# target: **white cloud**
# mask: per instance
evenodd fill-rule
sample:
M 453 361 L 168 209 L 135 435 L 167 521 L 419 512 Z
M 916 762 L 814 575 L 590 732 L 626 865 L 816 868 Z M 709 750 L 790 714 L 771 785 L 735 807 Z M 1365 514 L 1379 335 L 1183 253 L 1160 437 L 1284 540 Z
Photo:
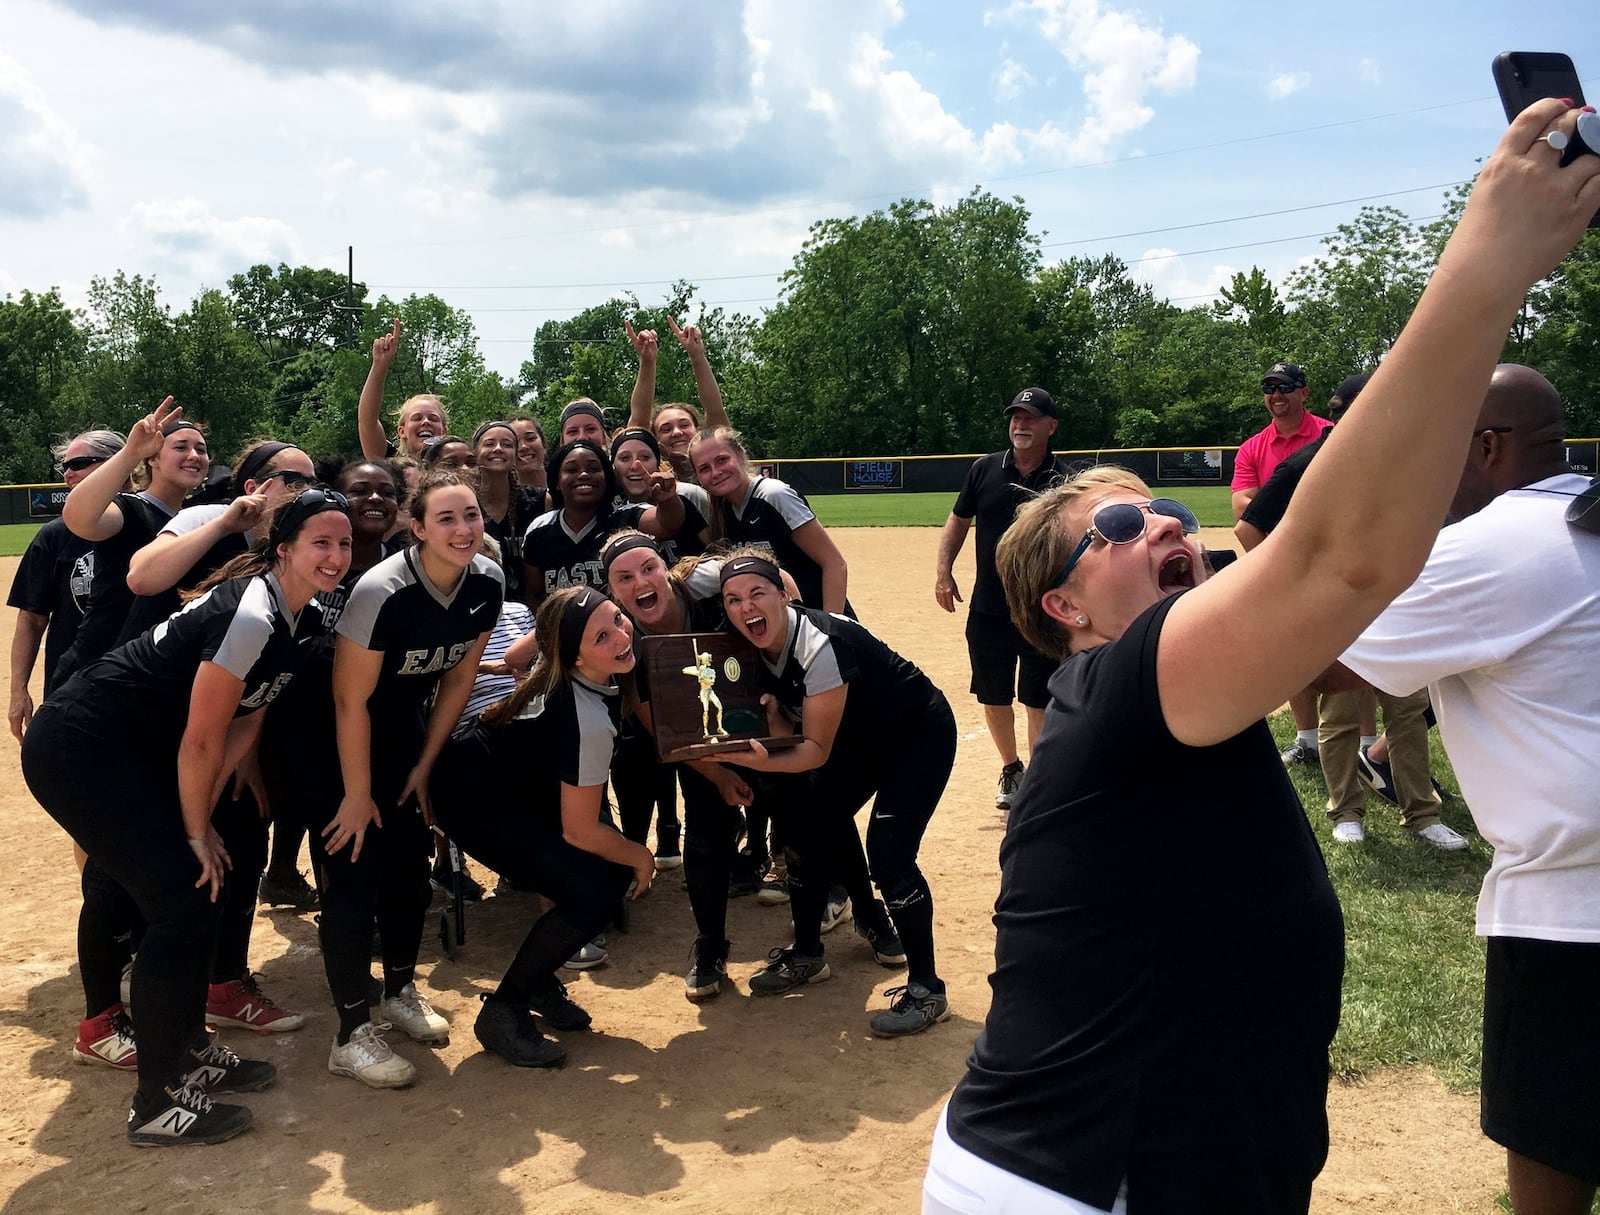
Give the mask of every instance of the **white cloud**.
M 1268 96 L 1277 99 L 1285 98 L 1305 88 L 1309 84 L 1311 77 L 1306 72 L 1281 73 L 1269 80 L 1265 87 Z
M 1367 83 L 1376 84 L 1381 82 L 1380 64 L 1374 59 L 1367 56 L 1358 61 L 1357 68 L 1358 74 L 1362 81 Z
M 996 79 L 996 94 L 999 99 L 1006 101 L 1015 100 L 1028 87 L 1035 83 L 1033 76 L 1020 64 L 1009 58 L 1005 58 Z
M 92 176 L 93 149 L 52 109 L 44 93 L 21 63 L 0 51 L 0 180 L 6 184 L 0 191 L 0 215 L 29 220 L 87 206 Z
M 1227 264 L 1216 264 L 1209 267 L 1198 266 L 1173 250 L 1165 248 L 1147 249 L 1129 268 L 1132 277 L 1149 285 L 1157 299 L 1164 299 L 1184 308 L 1199 306 L 1232 280 L 1238 268 Z
M 170 270 L 214 285 L 244 267 L 258 263 L 275 264 L 280 261 L 298 265 L 299 251 L 292 229 L 280 220 L 249 215 L 226 220 L 213 215 L 207 203 L 192 196 L 138 204 L 117 224 L 118 236 L 150 249 L 155 263 L 148 268 L 157 271 Z

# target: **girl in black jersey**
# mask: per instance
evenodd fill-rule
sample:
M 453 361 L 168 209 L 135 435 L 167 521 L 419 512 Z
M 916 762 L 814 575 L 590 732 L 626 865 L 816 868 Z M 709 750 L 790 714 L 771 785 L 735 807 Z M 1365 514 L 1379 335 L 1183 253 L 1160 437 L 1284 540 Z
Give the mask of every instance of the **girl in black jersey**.
M 413 546 L 373 567 L 357 582 L 338 621 L 333 684 L 343 796 L 337 813 L 322 831 L 327 855 L 323 871 L 321 931 L 325 964 L 340 1023 L 328 1069 L 376 1087 L 400 1087 L 414 1080 L 414 1068 L 391 1051 L 368 1014 L 372 920 L 378 919 L 385 975 L 378 1016 L 420 1042 L 448 1042 L 448 1025 L 417 991 L 413 979 L 426 908 L 431 898 L 428 863 L 431 850 L 429 775 L 441 748 L 461 714 L 503 599 L 504 579 L 497 565 L 478 554 L 484 530 L 473 486 L 451 471 L 424 474 L 410 505 Z
M 710 531 L 712 539 L 737 544 L 760 544 L 771 548 L 779 565 L 794 578 L 806 606 L 853 615 L 847 601 L 847 568 L 843 556 L 799 494 L 785 482 L 752 474 L 740 435 L 730 427 L 720 426 L 700 431 L 689 446 L 698 481 L 711 497 Z
M 671 537 L 683 526 L 684 508 L 671 470 L 659 470 L 650 476 L 649 502 L 616 506 L 617 484 L 609 457 L 601 446 L 587 439 L 574 439 L 561 445 L 547 462 L 552 509 L 532 522 L 523 539 L 524 581 L 529 603 L 535 607 L 553 591 L 572 585 L 601 585 L 603 576 L 598 554 L 605 537 L 621 527 L 635 527 L 656 536 Z
M 565 1059 L 565 1049 L 544 1037 L 529 1012 L 537 1010 L 554 1030 L 583 1030 L 591 1023 L 588 1014 L 568 999 L 555 971 L 609 922 L 631 878 L 636 899 L 647 891 L 654 874 L 653 855 L 600 820 L 621 706 L 618 680 L 633 669 L 632 629 L 624 612 L 597 590 L 579 587 L 556 592 L 542 604 L 537 617 L 538 661 L 510 698 L 486 712 L 478 725 L 448 746 L 434 777 L 434 793 L 441 824 L 461 847 L 523 888 L 535 888 L 554 904 L 535 921 L 494 993 L 486 997 L 474 1030 L 484 1047 L 520 1067 L 556 1066 Z
M 185 496 L 205 482 L 209 464 L 205 436 L 195 424 L 185 420 L 170 396 L 130 430 L 128 442 L 118 454 L 98 467 L 70 492 L 61 514 L 69 529 L 94 545 L 95 575 L 85 616 L 72 646 L 63 657 L 58 674 L 62 680 L 109 651 L 116 642 L 135 597 L 125 581 L 133 553 L 151 541 L 182 504 Z M 120 492 L 131 476 L 139 489 L 136 493 Z
M 945 697 L 923 672 L 853 620 L 787 602 L 778 569 L 761 555 L 734 553 L 720 569 L 723 603 L 730 621 L 763 655 L 763 681 L 781 712 L 797 725 L 805 740 L 791 749 L 769 754 L 757 742 L 741 763 L 760 772 L 809 773 L 808 812 L 791 815 L 790 893 L 795 929 L 794 947 L 774 951 L 772 964 L 750 982 L 756 994 L 779 994 L 805 982 L 828 977 L 818 930 L 827 891 L 814 877 L 817 853 L 828 854 L 827 832 L 849 822 L 868 799 L 875 799 L 865 839 L 872 877 L 883 892 L 908 960 L 908 984 L 889 991 L 893 1006 L 871 1018 L 872 1031 L 885 1037 L 915 1033 L 949 1017 L 945 986 L 935 971 L 932 898 L 916 860 L 920 841 L 948 781 L 956 750 L 955 720 Z
M 655 473 L 661 469 L 662 454 L 655 437 L 644 428 L 626 428 L 617 432 L 610 445 L 610 454 L 619 493 L 618 504 L 649 502 Z M 704 552 L 710 540 L 707 519 L 711 506 L 707 492 L 697 485 L 679 481 L 675 490 L 684 503 L 684 521 L 676 533 L 660 541 L 661 555 L 670 567 L 682 558 Z
M 506 576 L 508 598 L 525 599 L 523 583 L 522 537 L 530 523 L 545 511 L 546 496 L 543 490 L 523 489 L 518 480 L 519 433 L 509 421 L 487 421 L 474 432 L 472 445 L 477 460 L 479 497 L 484 511 L 485 530 L 500 545 L 502 569 Z
M 312 489 L 281 510 L 267 541 L 218 572 L 213 583 L 178 614 L 75 675 L 37 712 L 21 753 L 25 778 L 38 802 L 71 833 L 109 881 L 85 886 L 85 899 L 125 892 L 149 924 L 132 969 L 132 998 L 139 1011 L 138 1084 L 126 1126 L 130 1142 L 149 1146 L 226 1140 L 251 1121 L 248 1108 L 212 1104 L 206 1092 L 254 1091 L 273 1082 L 272 1065 L 243 1061 L 224 1048 L 206 1044 L 203 1028 L 207 963 L 228 856 L 209 819 L 222 785 L 259 733 L 263 711 L 291 679 L 306 645 L 322 628 L 313 595 L 336 587 L 349 561 L 350 526 L 342 496 Z M 113 1023 L 123 1011 L 115 1002 L 119 976 L 115 962 L 107 973 L 85 978 L 103 987 Z M 84 970 L 97 969 L 96 959 L 84 957 Z

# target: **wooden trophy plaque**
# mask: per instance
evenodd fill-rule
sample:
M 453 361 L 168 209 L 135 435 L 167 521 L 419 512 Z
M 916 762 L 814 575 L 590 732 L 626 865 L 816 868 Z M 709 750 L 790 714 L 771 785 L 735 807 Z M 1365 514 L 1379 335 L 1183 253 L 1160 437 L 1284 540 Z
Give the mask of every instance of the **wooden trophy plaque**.
M 758 740 L 770 751 L 798 744 L 801 735 L 769 736 L 764 708 L 760 705 L 759 654 L 742 636 L 719 632 L 697 634 L 645 636 L 640 641 L 658 754 L 662 763 L 711 758 L 749 750 L 749 741 Z

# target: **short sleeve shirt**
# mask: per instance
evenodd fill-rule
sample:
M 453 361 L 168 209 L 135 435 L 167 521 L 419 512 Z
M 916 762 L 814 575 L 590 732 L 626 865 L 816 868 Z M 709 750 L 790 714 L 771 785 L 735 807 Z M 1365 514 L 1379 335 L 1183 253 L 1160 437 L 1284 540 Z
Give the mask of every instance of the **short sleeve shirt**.
M 1231 485 L 1233 491 L 1256 489 L 1264 485 L 1278 465 L 1289 455 L 1316 440 L 1333 423 L 1307 411 L 1298 429 L 1289 436 L 1280 436 L 1275 425 L 1270 423 L 1262 430 L 1245 441 L 1236 453 L 1234 475 Z
M 69 665 L 74 671 L 100 657 L 116 645 L 135 598 L 125 581 L 133 554 L 153 539 L 174 514 L 163 502 L 146 492 L 118 494 L 115 500 L 122 515 L 123 525 L 116 535 L 94 543 L 94 574 L 88 607 L 70 652 Z
M 1248 524 L 1269 535 L 1281 522 L 1293 495 L 1314 457 L 1321 449 L 1331 431 L 1331 427 L 1311 443 L 1296 450 L 1279 463 L 1257 494 L 1250 500 L 1240 520 Z
M 785 482 L 770 477 L 755 477 L 743 502 L 731 508 L 728 514 L 727 539 L 734 544 L 763 544 L 771 548 L 779 564 L 793 577 L 805 605 L 821 609 L 823 603 L 823 581 L 821 568 L 793 538 L 794 532 L 814 521 L 815 516 L 802 496 Z
M 47 617 L 43 654 L 46 695 L 55 687 L 54 674 L 61 655 L 72 645 L 89 600 L 93 568 L 93 546 L 70 531 L 63 520 L 56 518 L 45 523 L 29 544 L 19 564 L 8 598 L 8 606 Z
M 180 608 L 182 592 L 193 589 L 228 561 L 248 550 L 249 540 L 245 534 L 233 533 L 222 537 L 206 551 L 172 587 L 152 595 L 136 595 L 119 636 L 119 641 L 126 641 L 165 619 Z M 184 536 L 196 531 L 225 514 L 228 508 L 226 504 L 204 504 L 183 508 L 162 527 L 158 535 Z
M 995 565 L 995 553 L 1001 536 L 1009 528 L 1019 507 L 1031 497 L 1068 478 L 1072 468 L 1060 457 L 1051 455 L 1037 468 L 1025 475 L 1016 466 L 1014 449 L 1007 450 L 982 457 L 973 463 L 951 512 L 959 518 L 974 520 L 976 532 L 976 574 L 969 608 L 974 612 L 1005 616 L 1010 613 Z
M 577 585 L 603 587 L 605 580 L 599 554 L 607 537 L 617 530 L 637 527 L 647 507 L 636 503 L 612 507 L 607 515 L 596 517 L 575 532 L 566 522 L 564 509 L 554 509 L 534 519 L 523 539 L 523 561 L 536 571 L 541 581 L 536 590 L 541 598 L 566 587 Z

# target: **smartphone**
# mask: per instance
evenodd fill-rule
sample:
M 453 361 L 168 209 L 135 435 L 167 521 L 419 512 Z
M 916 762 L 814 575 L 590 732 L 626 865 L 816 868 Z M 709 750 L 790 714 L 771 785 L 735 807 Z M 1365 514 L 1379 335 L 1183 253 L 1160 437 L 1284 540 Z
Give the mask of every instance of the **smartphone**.
M 1550 52 L 1505 52 L 1495 56 L 1492 71 L 1508 122 L 1536 100 L 1551 97 L 1570 98 L 1576 107 L 1586 104 L 1577 72 L 1571 58 L 1565 54 Z M 1581 135 L 1574 139 L 1562 158 L 1563 165 L 1585 152 L 1598 152 Z M 1591 228 L 1600 227 L 1600 212 L 1588 223 Z M 1585 124 L 1590 131 L 1600 129 L 1600 123 Z M 1592 120 L 1596 115 L 1582 115 Z

